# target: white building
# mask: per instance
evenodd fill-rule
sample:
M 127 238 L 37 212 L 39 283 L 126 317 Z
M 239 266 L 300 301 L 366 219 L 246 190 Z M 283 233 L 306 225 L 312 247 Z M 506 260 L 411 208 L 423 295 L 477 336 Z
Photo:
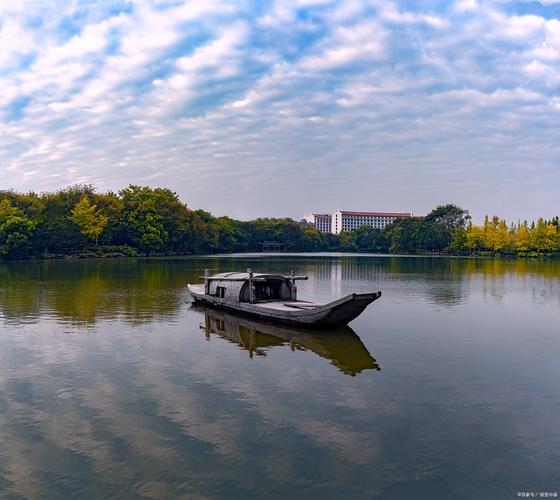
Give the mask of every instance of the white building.
M 304 220 L 309 223 L 314 225 L 320 232 L 330 232 L 337 235 L 341 232 L 349 232 L 361 226 L 366 225 L 374 228 L 383 229 L 397 218 L 410 217 L 413 215 L 407 212 L 393 212 L 389 213 L 381 212 L 357 212 L 338 210 L 333 214 L 323 214 L 309 213 L 304 216 Z
M 312 224 L 321 232 L 329 233 L 332 232 L 331 226 L 332 220 L 332 214 L 326 214 L 308 213 L 304 215 L 304 220 L 309 223 Z

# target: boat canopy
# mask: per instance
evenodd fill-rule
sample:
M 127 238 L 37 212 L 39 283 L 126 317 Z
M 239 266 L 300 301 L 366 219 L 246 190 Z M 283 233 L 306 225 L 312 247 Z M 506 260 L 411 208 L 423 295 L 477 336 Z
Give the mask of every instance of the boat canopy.
M 251 277 L 249 273 L 230 272 L 214 274 L 210 279 L 209 286 L 209 295 L 221 298 L 233 302 L 250 302 L 249 283 L 250 277 L 254 288 L 254 294 L 255 300 L 259 302 L 271 300 L 290 300 L 292 297 L 292 284 L 288 278 L 281 275 L 253 273 Z

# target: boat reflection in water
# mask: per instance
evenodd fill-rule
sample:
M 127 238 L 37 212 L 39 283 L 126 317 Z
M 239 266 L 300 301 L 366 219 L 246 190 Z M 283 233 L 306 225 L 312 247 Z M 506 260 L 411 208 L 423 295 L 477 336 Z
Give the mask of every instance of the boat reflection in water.
M 205 331 L 207 338 L 214 334 L 238 345 L 249 352 L 249 356 L 266 356 L 266 351 L 276 346 L 288 346 L 294 351 L 303 350 L 309 350 L 328 360 L 341 371 L 346 374 L 353 376 L 365 370 L 371 369 L 380 370 L 380 366 L 371 355 L 356 333 L 347 325 L 336 328 L 324 333 L 314 330 L 266 323 L 200 305 L 191 306 L 205 314 L 204 323 L 199 327 Z

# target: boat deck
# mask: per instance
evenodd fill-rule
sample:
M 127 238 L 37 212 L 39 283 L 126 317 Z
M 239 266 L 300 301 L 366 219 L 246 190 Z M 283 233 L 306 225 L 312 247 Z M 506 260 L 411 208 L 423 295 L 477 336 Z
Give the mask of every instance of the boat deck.
M 315 303 L 303 301 L 263 301 L 261 302 L 257 302 L 253 304 L 254 306 L 265 309 L 269 309 L 286 311 L 303 310 L 307 310 L 314 309 L 320 307 L 324 305 L 323 303 Z

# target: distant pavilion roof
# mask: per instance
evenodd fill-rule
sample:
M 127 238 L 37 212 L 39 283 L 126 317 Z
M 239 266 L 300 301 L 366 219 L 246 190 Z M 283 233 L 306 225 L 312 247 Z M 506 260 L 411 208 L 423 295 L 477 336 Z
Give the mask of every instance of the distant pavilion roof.
M 262 245 L 285 245 L 285 243 L 277 241 L 272 241 L 268 240 L 260 243 Z

